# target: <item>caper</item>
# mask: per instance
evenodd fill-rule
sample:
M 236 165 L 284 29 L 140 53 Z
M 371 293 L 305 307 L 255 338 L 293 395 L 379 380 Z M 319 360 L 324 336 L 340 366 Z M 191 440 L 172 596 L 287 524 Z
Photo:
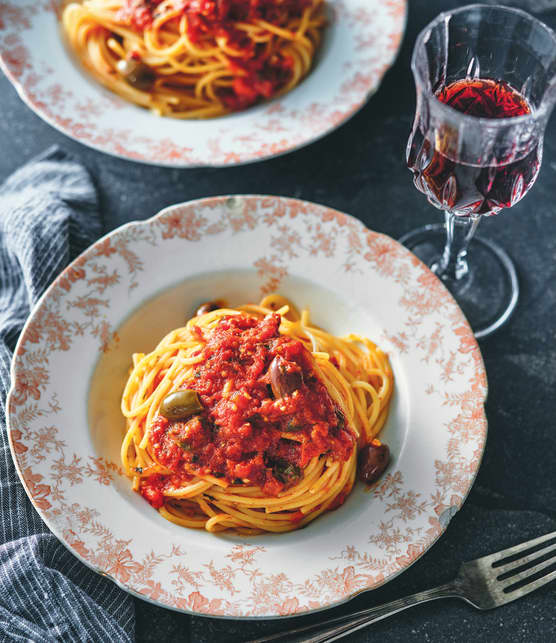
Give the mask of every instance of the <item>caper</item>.
M 296 465 L 283 460 L 278 460 L 274 462 L 273 470 L 273 474 L 275 478 L 284 483 L 287 483 L 295 481 L 301 477 L 301 469 Z
M 345 427 L 346 422 L 345 417 L 343 411 L 338 408 L 335 409 L 335 414 L 338 421 L 338 427 L 342 429 Z
M 155 73 L 152 68 L 141 62 L 133 59 L 121 59 L 115 64 L 118 71 L 124 78 L 129 85 L 141 91 L 149 91 L 152 87 L 156 79 Z
M 203 407 L 196 391 L 190 390 L 180 390 L 169 394 L 164 398 L 160 406 L 160 414 L 169 420 L 184 420 L 202 411 Z
M 298 432 L 303 430 L 303 425 L 299 424 L 295 421 L 292 418 L 288 423 L 286 428 L 287 432 Z

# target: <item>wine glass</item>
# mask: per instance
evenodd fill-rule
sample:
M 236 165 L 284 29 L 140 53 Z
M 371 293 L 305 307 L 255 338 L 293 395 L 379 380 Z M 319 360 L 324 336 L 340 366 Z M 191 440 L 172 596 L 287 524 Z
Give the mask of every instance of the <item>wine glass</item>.
M 426 262 L 449 289 L 468 318 L 477 339 L 491 334 L 509 318 L 517 302 L 519 290 L 516 272 L 512 261 L 503 249 L 492 242 L 474 236 L 482 217 L 495 214 L 517 203 L 535 183 L 541 164 L 544 131 L 556 100 L 556 34 L 540 21 L 521 10 L 493 5 L 471 5 L 438 15 L 418 36 L 412 59 L 412 67 L 417 89 L 416 116 L 407 147 L 407 164 L 413 174 L 415 186 L 426 195 L 430 203 L 445 212 L 445 223 L 428 225 L 403 236 L 400 241 Z

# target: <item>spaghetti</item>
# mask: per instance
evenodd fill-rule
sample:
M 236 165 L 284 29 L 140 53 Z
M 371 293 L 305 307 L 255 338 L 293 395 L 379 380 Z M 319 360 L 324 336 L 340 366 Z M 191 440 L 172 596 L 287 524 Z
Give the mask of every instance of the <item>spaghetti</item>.
M 302 527 L 326 511 L 341 505 L 352 488 L 356 477 L 358 448 L 381 450 L 377 436 L 387 417 L 394 380 L 387 356 L 368 339 L 354 334 L 339 338 L 311 324 L 307 309 L 300 314 L 289 301 L 276 294 L 265 297 L 260 304 L 232 308 L 204 306 L 184 327 L 171 331 L 150 354 L 133 354 L 133 366 L 122 397 L 122 411 L 128 426 L 121 448 L 122 464 L 136 491 L 140 492 L 163 517 L 180 525 L 216 532 L 232 528 L 241 533 L 283 532 Z
M 162 115 L 178 118 L 209 118 L 244 109 L 259 101 L 280 95 L 293 89 L 310 70 L 325 22 L 322 0 L 84 0 L 80 3 L 73 2 L 64 8 L 62 20 L 69 42 L 84 67 L 102 84 L 125 99 Z

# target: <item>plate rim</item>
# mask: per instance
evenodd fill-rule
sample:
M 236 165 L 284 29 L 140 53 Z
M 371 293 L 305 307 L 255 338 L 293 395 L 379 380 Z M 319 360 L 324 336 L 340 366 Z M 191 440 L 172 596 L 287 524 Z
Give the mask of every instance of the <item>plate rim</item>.
M 342 211 L 318 202 L 278 195 L 258 194 L 228 194 L 203 197 L 166 206 L 155 214 L 145 219 L 129 221 L 101 236 L 71 261 L 46 289 L 32 309 L 19 335 L 10 364 L 10 386 L 6 400 L 6 428 L 11 456 L 19 478 L 31 503 L 41 519 L 62 545 L 85 566 L 114 583 L 123 590 L 135 597 L 148 602 L 156 606 L 193 616 L 240 621 L 263 621 L 295 618 L 325 611 L 347 603 L 361 594 L 375 590 L 399 576 L 424 556 L 446 531 L 453 517 L 462 507 L 469 495 L 479 472 L 485 452 L 488 434 L 488 420 L 485 407 L 488 395 L 488 381 L 484 360 L 477 340 L 473 337 L 474 346 L 478 359 L 474 368 L 475 372 L 481 371 L 484 381 L 484 390 L 481 407 L 484 430 L 481 440 L 481 452 L 474 471 L 467 481 L 467 489 L 462 495 L 461 503 L 450 518 L 427 544 L 423 551 L 402 567 L 370 587 L 363 587 L 346 595 L 340 599 L 318 607 L 293 613 L 268 615 L 231 615 L 202 612 L 165 603 L 140 592 L 111 574 L 91 563 L 67 543 L 60 528 L 52 520 L 44 518 L 42 510 L 38 507 L 23 475 L 13 440 L 13 430 L 10 409 L 16 381 L 16 363 L 19 355 L 21 344 L 25 343 L 27 333 L 36 313 L 58 283 L 58 278 L 68 273 L 83 255 L 89 252 L 108 238 L 134 226 L 148 226 L 175 209 L 202 206 L 221 203 L 228 199 L 251 200 L 274 199 L 296 204 L 313 206 L 345 216 L 366 231 L 370 231 L 395 243 L 416 259 L 426 273 L 434 277 L 453 302 L 453 306 L 461 312 L 462 323 L 470 329 L 470 325 L 462 311 L 444 285 L 426 265 L 395 239 L 384 233 L 374 231 L 359 219 Z
M 365 107 L 382 86 L 385 76 L 395 64 L 399 57 L 407 30 L 409 7 L 409 0 L 400 0 L 403 4 L 404 11 L 399 24 L 400 41 L 381 70 L 374 86 L 369 88 L 359 103 L 343 116 L 339 122 L 327 126 L 320 132 L 307 138 L 298 144 L 291 145 L 281 150 L 264 154 L 260 156 L 252 155 L 239 161 L 235 160 L 224 162 L 185 162 L 165 160 L 153 160 L 145 158 L 137 158 L 109 149 L 105 149 L 101 144 L 80 138 L 50 116 L 40 103 L 33 100 L 23 83 L 13 74 L 5 60 L 4 50 L 0 47 L 0 68 L 25 105 L 43 121 L 68 138 L 88 148 L 115 158 L 152 167 L 172 168 L 180 170 L 189 169 L 221 169 L 235 167 L 240 167 L 281 157 L 297 151 L 317 142 L 343 126 Z M 112 98 L 115 96 L 101 85 L 97 83 L 99 91 L 108 91 Z M 57 5 L 52 8 L 58 19 L 59 9 Z M 261 104 L 272 105 L 274 99 Z M 80 68 L 79 72 L 84 75 L 84 71 Z

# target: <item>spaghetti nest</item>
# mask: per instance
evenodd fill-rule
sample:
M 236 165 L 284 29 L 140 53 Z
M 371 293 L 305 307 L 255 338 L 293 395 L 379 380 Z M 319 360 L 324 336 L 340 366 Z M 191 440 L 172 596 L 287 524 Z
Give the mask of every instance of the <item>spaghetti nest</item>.
M 84 67 L 102 84 L 125 99 L 159 114 L 179 118 L 210 118 L 246 108 L 254 103 L 291 91 L 310 70 L 325 22 L 322 0 L 85 0 L 65 6 L 62 24 L 70 44 Z
M 190 319 L 184 327 L 171 331 L 150 354 L 133 354 L 133 366 L 122 397 L 122 411 L 128 426 L 121 448 L 122 463 L 134 486 L 166 519 L 183 526 L 216 532 L 232 528 L 240 533 L 283 532 L 302 527 L 326 511 L 341 505 L 353 487 L 357 466 L 357 451 L 381 443 L 375 439 L 386 419 L 393 387 L 393 377 L 387 356 L 367 338 L 352 334 L 338 338 L 311 324 L 307 309 L 300 314 L 289 301 L 278 295 L 269 295 L 258 304 L 233 308 L 217 307 Z

